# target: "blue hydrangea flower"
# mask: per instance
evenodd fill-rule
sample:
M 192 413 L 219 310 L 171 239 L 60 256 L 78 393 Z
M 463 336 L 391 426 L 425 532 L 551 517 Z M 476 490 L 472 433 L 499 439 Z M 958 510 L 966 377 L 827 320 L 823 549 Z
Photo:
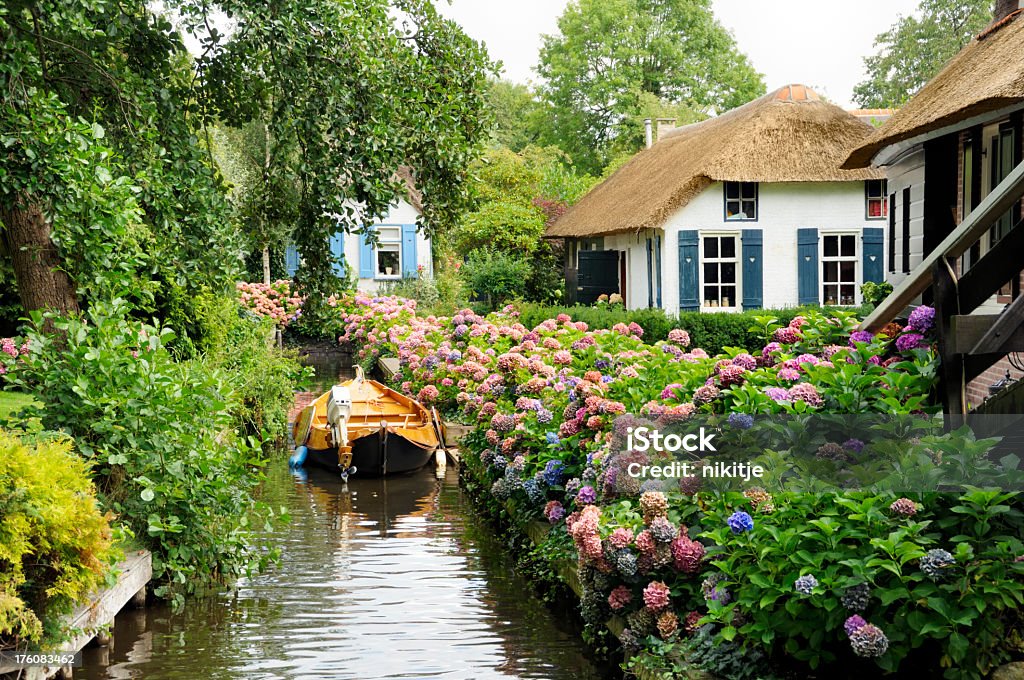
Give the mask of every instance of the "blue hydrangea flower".
M 733 533 L 738 534 L 751 531 L 754 527 L 754 523 L 752 517 L 747 512 L 741 511 L 736 511 L 727 519 L 727 523 Z
M 811 573 L 800 577 L 794 582 L 794 587 L 797 592 L 803 595 L 811 595 L 814 588 L 818 586 L 819 584 L 816 578 Z
M 531 503 L 540 503 L 544 501 L 546 496 L 544 491 L 534 478 L 522 482 L 522 487 Z
M 738 429 L 745 430 L 749 429 L 753 426 L 754 422 L 753 416 L 742 413 L 731 413 L 729 416 L 727 421 L 730 426 Z
M 542 407 L 537 409 L 536 413 L 537 420 L 539 424 L 545 424 L 550 423 L 553 419 L 553 415 L 551 411 Z
M 564 476 L 564 463 L 560 460 L 550 460 L 547 463 L 543 472 L 543 478 L 548 485 L 554 486 L 560 484 Z
M 550 431 L 546 433 L 545 437 L 548 444 L 554 446 L 558 445 L 560 443 L 560 439 L 556 432 Z

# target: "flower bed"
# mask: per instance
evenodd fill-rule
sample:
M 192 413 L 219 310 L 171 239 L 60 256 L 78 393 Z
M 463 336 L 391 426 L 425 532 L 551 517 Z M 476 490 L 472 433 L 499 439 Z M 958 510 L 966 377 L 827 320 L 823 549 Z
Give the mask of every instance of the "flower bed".
M 580 612 L 595 626 L 614 614 L 627 622 L 620 639 L 626 651 L 649 650 L 672 672 L 673 659 L 686 658 L 726 677 L 745 677 L 771 665 L 802 674 L 816 667 L 868 673 L 925 669 L 952 677 L 975 677 L 1021 653 L 1010 641 L 1021 636 L 1020 606 L 1024 604 L 1022 514 L 1017 494 L 969 490 L 963 485 L 992 486 L 1005 471 L 983 457 L 992 444 L 963 431 L 946 434 L 883 430 L 876 441 L 807 439 L 807 419 L 835 413 L 917 413 L 927 417 L 937 360 L 927 341 L 933 311 L 920 307 L 906 329 L 893 324 L 877 335 L 858 332 L 852 314 L 810 312 L 783 326 L 767 316 L 756 319 L 768 342 L 757 351 L 732 350 L 714 357 L 690 345 L 686 330 L 672 329 L 666 340 L 647 345 L 636 323 L 595 331 L 563 314 L 528 329 L 517 321 L 514 307 L 484 318 L 466 309 L 449 317 L 418 317 L 414 301 L 358 295 L 338 301 L 345 330 L 340 340 L 355 345 L 366 364 L 386 355 L 400 358 L 397 388 L 476 428 L 463 439 L 463 454 L 479 466 L 496 501 L 513 500 L 525 515 L 546 518 L 554 527 L 549 541 L 560 540 L 575 551 L 584 588 Z M 752 436 L 753 418 L 767 419 L 791 448 L 765 452 L 761 459 L 824 478 L 861 481 L 858 491 L 806 484 L 807 492 L 770 491 L 750 485 L 729 491 L 693 478 L 642 481 L 624 472 L 630 463 L 651 463 L 651 455 L 621 447 L 629 426 L 702 422 L 739 441 Z M 934 474 L 960 479 L 962 491 L 938 494 Z M 905 498 L 896 491 L 914 487 L 921 491 Z

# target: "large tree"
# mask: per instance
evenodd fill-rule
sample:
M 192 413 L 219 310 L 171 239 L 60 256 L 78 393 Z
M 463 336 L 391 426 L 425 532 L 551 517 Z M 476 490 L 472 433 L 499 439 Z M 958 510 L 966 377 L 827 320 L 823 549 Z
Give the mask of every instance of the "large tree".
M 468 203 L 467 170 L 489 132 L 486 111 L 487 78 L 493 68 L 482 46 L 468 38 L 456 24 L 440 17 L 429 0 L 222 0 L 218 5 L 236 21 L 233 33 L 226 38 L 209 31 L 205 4 L 196 3 L 183 14 L 205 45 L 198 67 L 209 112 L 238 127 L 260 120 L 266 126 L 269 152 L 265 166 L 269 182 L 297 186 L 296 220 L 292 234 L 304 260 L 297 275 L 314 313 L 318 303 L 337 289 L 329 240 L 336 232 L 364 232 L 365 226 L 380 220 L 406 189 L 396 173 L 401 165 L 410 165 L 424 200 L 420 226 L 430 235 L 451 228 Z
M 939 71 L 945 63 L 957 53 L 992 20 L 992 0 L 922 0 L 914 15 L 902 17 L 886 31 L 875 37 L 876 53 L 864 59 L 867 78 L 854 88 L 854 101 L 866 108 L 899 108 Z
M 238 269 L 240 255 L 221 188 L 193 121 L 192 74 L 186 49 L 168 21 L 151 13 L 143 1 L 67 0 L 15 0 L 0 7 L 0 253 L 12 263 L 23 310 L 77 311 L 81 300 L 128 297 L 151 309 L 160 303 L 156 296 L 167 287 L 226 286 Z
M 710 0 L 576 0 L 570 3 L 558 22 L 559 34 L 545 36 L 537 72 L 546 80 L 541 93 L 550 107 L 550 138 L 542 141 L 557 144 L 587 171 L 598 172 L 610 154 L 611 142 L 625 132 L 634 134 L 652 97 L 666 107 L 682 106 L 700 116 L 730 109 L 765 93 L 762 77 L 738 49 L 732 36 L 713 17 Z

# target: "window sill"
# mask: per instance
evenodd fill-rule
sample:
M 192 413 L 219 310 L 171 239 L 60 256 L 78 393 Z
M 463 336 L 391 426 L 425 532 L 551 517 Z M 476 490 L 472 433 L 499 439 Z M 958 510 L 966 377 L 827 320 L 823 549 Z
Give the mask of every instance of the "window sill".
M 403 277 L 400 275 L 375 275 L 372 280 L 383 281 L 402 280 Z
M 698 308 L 701 313 L 713 313 L 722 312 L 731 313 L 740 312 L 741 308 L 737 306 L 727 307 L 703 307 Z
M 756 217 L 752 218 L 725 217 L 724 220 L 726 223 L 741 222 L 757 222 L 758 220 Z

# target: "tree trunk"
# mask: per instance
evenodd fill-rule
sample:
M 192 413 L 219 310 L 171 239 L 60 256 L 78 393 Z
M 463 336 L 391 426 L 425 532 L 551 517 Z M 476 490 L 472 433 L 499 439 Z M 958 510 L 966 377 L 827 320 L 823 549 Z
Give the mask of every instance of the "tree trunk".
M 269 285 L 271 281 L 270 254 L 269 247 L 265 244 L 262 250 L 263 280 L 263 283 Z
M 63 314 L 79 311 L 75 288 L 71 280 L 61 267 L 62 263 L 56 248 L 52 242 L 50 226 L 43 213 L 41 207 L 25 196 L 20 196 L 15 202 L 0 205 L 0 234 L 11 257 L 21 303 L 25 311 L 44 310 Z

